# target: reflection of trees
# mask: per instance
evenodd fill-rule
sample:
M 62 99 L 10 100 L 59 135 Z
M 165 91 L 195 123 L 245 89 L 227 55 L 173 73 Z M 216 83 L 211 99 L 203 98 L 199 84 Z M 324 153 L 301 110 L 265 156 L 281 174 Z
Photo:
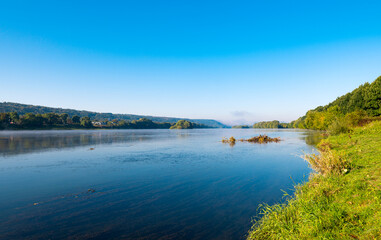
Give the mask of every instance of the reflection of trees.
M 48 151 L 54 149 L 71 148 L 79 146 L 83 146 L 118 143 L 137 141 L 142 141 L 152 139 L 154 135 L 142 132 L 138 133 L 130 132 L 114 132 L 102 131 L 100 132 L 75 132 L 67 133 L 59 132 L 46 134 L 39 132 L 22 134 L 18 132 L 0 135 L 0 155 L 7 155 L 20 154 L 32 152 Z
M 322 133 L 324 132 L 314 131 L 309 131 L 304 134 L 303 138 L 305 141 L 307 145 L 311 145 L 314 146 L 318 144 L 322 139 L 326 138 L 326 136 Z
M 185 139 L 183 138 L 187 138 L 191 135 L 188 133 L 181 132 L 183 133 L 177 132 L 176 136 L 178 137 L 176 138 Z
M 0 133 L 0 155 L 6 155 L 21 154 L 25 153 L 47 151 L 55 149 L 71 148 L 83 146 L 91 146 L 105 144 L 119 143 L 139 141 L 146 141 L 152 139 L 156 139 L 160 137 L 170 137 L 169 135 L 156 132 L 142 130 L 123 130 L 119 131 L 99 130 L 93 130 L 89 131 L 54 131 L 16 132 Z M 314 131 L 307 131 L 302 134 L 301 137 L 308 145 L 316 145 L 320 140 L 325 138 L 322 132 Z M 186 138 L 190 136 L 190 134 L 186 132 L 176 132 L 176 138 Z

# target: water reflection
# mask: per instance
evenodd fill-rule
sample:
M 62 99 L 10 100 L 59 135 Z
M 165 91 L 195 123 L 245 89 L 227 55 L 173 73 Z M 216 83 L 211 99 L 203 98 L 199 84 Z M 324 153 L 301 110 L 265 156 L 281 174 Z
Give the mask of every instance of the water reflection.
M 32 131 L 0 132 L 0 239 L 189 239 L 243 239 L 251 224 L 250 220 L 257 212 L 259 204 L 264 203 L 270 204 L 281 201 L 283 194 L 280 189 L 292 192 L 293 184 L 303 182 L 310 171 L 306 162 L 294 155 L 314 149 L 305 143 L 311 143 L 314 137 L 309 137 L 310 132 L 294 130 L 218 129 L 195 129 L 193 130 L 160 130 Z M 232 148 L 220 143 L 223 137 L 249 138 L 261 134 L 266 134 L 272 137 L 279 137 L 283 140 L 276 144 L 238 144 Z
M 112 131 L 105 130 L 83 131 L 79 130 L 77 131 L 4 131 L 0 132 L 0 154 L 4 156 L 8 155 L 23 154 L 34 152 L 39 152 L 69 148 L 107 144 L 133 142 L 141 142 L 163 137 L 163 135 L 156 134 L 151 131 L 140 130 Z M 184 134 L 180 136 L 184 138 L 188 136 Z M 158 133 L 162 131 L 157 129 Z
M 0 131 L 0 155 L 4 156 L 9 155 L 24 154 L 34 152 L 39 152 L 69 148 L 100 145 L 104 144 L 140 142 L 152 140 L 165 137 L 168 138 L 170 137 L 179 139 L 185 139 L 192 135 L 188 132 L 161 130 L 105 130 L 97 130 L 85 131 L 81 130 L 75 131 L 58 131 Z M 309 145 L 314 146 L 326 137 L 323 132 L 315 131 L 301 131 L 299 137 Z M 274 130 L 266 130 L 266 132 L 277 132 Z M 231 142 L 230 147 L 236 146 Z M 162 135 L 163 131 L 167 133 L 167 135 Z
M 327 136 L 324 132 L 320 131 L 306 131 L 301 134 L 301 139 L 303 139 L 306 143 L 307 144 L 312 146 L 316 146 L 320 141 L 326 138 L 327 138 Z

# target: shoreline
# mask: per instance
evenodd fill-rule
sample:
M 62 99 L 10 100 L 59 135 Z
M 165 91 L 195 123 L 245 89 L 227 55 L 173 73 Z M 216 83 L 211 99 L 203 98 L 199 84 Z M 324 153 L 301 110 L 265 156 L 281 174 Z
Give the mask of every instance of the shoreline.
M 246 239 L 359 239 L 377 239 L 381 237 L 381 179 L 381 122 L 373 122 L 365 126 L 355 128 L 353 132 L 329 137 L 318 144 L 319 151 L 322 159 L 328 152 L 332 152 L 332 156 L 328 159 L 332 162 L 323 169 L 320 165 L 320 173 L 312 173 L 306 183 L 295 186 L 295 193 L 291 196 L 287 195 L 286 203 L 276 204 L 272 206 L 264 205 L 261 209 L 262 218 L 254 223 Z M 341 167 L 333 171 L 335 164 Z
M 62 130 L 66 131 L 77 130 L 101 130 L 99 131 L 108 130 L 185 130 L 204 129 L 230 129 L 228 128 L 217 128 L 209 127 L 211 128 L 204 127 L 206 128 L 199 128 L 179 129 L 159 128 L 43 128 L 23 129 L 19 129 L 21 128 L 13 129 L 0 129 L 0 132 L 9 131 L 53 131 Z

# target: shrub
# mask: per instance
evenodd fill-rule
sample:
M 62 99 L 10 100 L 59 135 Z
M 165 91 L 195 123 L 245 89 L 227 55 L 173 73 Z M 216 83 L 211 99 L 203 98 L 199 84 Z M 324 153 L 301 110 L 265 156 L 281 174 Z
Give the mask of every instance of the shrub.
M 258 136 L 247 139 L 239 139 L 238 141 L 242 142 L 259 143 L 259 144 L 273 142 L 278 142 L 282 140 L 278 137 L 279 138 L 273 138 L 269 137 L 266 135 L 260 135 Z M 235 144 L 236 140 L 237 141 L 234 137 L 230 137 L 229 139 L 225 138 L 222 139 L 222 142 L 225 143 Z
M 337 135 L 343 133 L 347 133 L 351 131 L 351 129 L 346 122 L 342 119 L 336 119 L 328 128 L 328 132 L 332 135 Z
M 321 174 L 325 176 L 327 175 L 334 174 L 338 175 L 347 173 L 351 168 L 351 166 L 350 162 L 340 155 L 334 152 L 327 147 L 322 151 L 318 154 L 314 154 L 304 155 L 302 158 L 306 160 L 309 164 L 312 169 Z
M 349 126 L 353 127 L 360 126 L 360 125 L 363 120 L 363 119 L 367 118 L 367 114 L 365 110 L 356 110 L 356 111 L 346 114 L 345 119 L 346 122 Z

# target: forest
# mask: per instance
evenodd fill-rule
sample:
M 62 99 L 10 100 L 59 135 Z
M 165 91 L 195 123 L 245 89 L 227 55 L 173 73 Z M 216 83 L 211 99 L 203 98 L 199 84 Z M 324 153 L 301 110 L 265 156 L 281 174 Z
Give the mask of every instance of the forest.
M 266 121 L 255 123 L 253 126 L 253 128 L 287 128 L 289 125 L 286 123 L 280 123 L 279 121 L 275 120 L 273 121 Z
M 365 83 L 354 90 L 338 98 L 334 101 L 324 106 L 320 106 L 307 112 L 306 115 L 290 123 L 288 127 L 295 128 L 322 130 L 327 130 L 333 133 L 340 133 L 347 132 L 352 128 L 356 126 L 361 126 L 372 121 L 381 120 L 381 76 L 371 83 Z
M 252 127 L 248 125 L 235 125 L 233 126 L 232 127 L 232 128 L 241 129 L 247 129 Z
M 75 116 L 84 117 L 88 117 L 93 120 L 104 121 L 108 121 L 114 119 L 124 120 L 130 122 L 134 120 L 138 120 L 143 118 L 148 119 L 154 122 L 161 123 L 169 123 L 174 124 L 180 120 L 185 120 L 199 124 L 205 125 L 210 127 L 223 128 L 227 127 L 227 126 L 215 120 L 209 119 L 189 119 L 168 117 L 164 117 L 148 116 L 129 114 L 125 114 L 103 113 L 87 111 L 70 109 L 56 108 L 24 104 L 8 102 L 0 102 L 0 112 L 4 113 L 11 112 L 16 112 L 20 115 L 24 115 L 28 113 L 39 114 L 57 113 L 58 114 L 67 114 L 71 117 Z
M 183 120 L 179 120 L 176 124 L 165 122 L 155 122 L 146 118 L 141 118 L 137 120 L 128 121 L 119 119 L 107 120 L 100 121 L 86 116 L 82 117 L 75 115 L 71 117 L 66 113 L 56 114 L 58 113 L 49 113 L 41 114 L 27 113 L 23 115 L 20 115 L 16 112 L 9 112 L 5 113 L 0 113 L 0 129 L 74 129 L 168 129 L 172 127 L 177 128 L 206 128 L 209 126 L 198 124 Z
M 320 106 L 307 112 L 306 115 L 296 120 L 289 123 L 281 123 L 277 121 L 258 122 L 253 125 L 253 128 L 294 128 L 318 130 L 326 130 L 333 134 L 344 133 L 357 126 L 361 126 L 376 120 L 381 120 L 381 76 L 371 83 L 365 83 L 354 90 L 338 98 L 334 101 L 324 106 Z

